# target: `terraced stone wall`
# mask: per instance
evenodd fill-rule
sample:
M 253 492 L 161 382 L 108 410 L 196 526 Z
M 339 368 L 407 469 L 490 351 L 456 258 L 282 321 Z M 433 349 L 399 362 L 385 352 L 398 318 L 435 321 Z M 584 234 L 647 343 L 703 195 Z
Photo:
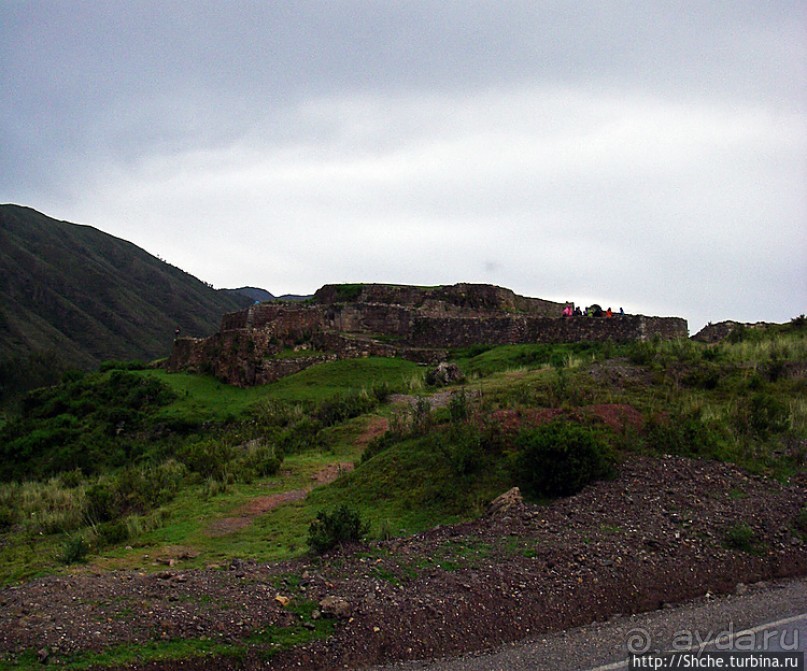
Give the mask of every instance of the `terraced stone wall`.
M 634 316 L 560 318 L 561 304 L 521 297 L 506 289 L 484 285 L 457 285 L 432 289 L 378 285 L 330 285 L 318 290 L 315 304 L 291 304 L 263 303 L 223 317 L 220 332 L 206 339 L 178 338 L 168 364 L 170 370 L 188 370 L 211 373 L 220 379 L 242 386 L 266 383 L 327 359 L 372 356 L 397 356 L 428 363 L 445 357 L 449 349 L 478 344 L 556 343 L 590 341 L 632 342 L 654 338 L 671 339 L 688 337 L 687 322 L 681 318 Z M 375 302 L 340 302 L 334 299 L 355 295 Z

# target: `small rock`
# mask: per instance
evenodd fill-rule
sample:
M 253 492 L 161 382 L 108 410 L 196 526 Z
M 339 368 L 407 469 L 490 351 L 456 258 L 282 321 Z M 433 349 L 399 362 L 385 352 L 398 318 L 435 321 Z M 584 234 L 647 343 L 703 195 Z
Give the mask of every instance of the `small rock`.
M 274 599 L 277 603 L 283 607 L 285 607 L 289 604 L 290 600 L 290 598 L 279 594 L 274 597 Z
M 339 618 L 345 618 L 349 617 L 352 609 L 351 603 L 342 597 L 334 596 L 327 596 L 319 602 L 319 605 L 322 615 Z

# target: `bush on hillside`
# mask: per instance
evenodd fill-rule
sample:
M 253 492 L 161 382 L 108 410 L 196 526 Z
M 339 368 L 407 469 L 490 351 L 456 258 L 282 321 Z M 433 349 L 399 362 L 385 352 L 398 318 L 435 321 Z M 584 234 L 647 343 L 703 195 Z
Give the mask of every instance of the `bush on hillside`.
M 176 495 L 184 481 L 187 470 L 184 465 L 171 459 L 157 466 L 148 465 L 139 467 L 131 466 L 124 468 L 112 477 L 102 479 L 87 488 L 85 494 L 85 516 L 94 524 L 109 522 L 131 514 L 141 514 L 149 511 L 172 500 Z
M 116 370 L 106 374 L 81 374 L 66 376 L 62 385 L 31 391 L 21 402 L 19 415 L 0 429 L 0 480 L 40 478 L 80 468 L 86 475 L 129 463 L 148 448 L 149 422 L 158 409 L 171 402 L 176 396 L 168 386 L 156 379 Z
M 338 394 L 329 399 L 322 401 L 314 412 L 315 417 L 325 426 L 330 426 L 366 413 L 373 409 L 378 403 L 376 397 L 364 391 L 358 391 L 348 394 Z
M 77 535 L 66 538 L 58 558 L 60 562 L 66 565 L 81 563 L 85 561 L 90 549 L 88 542 L 81 535 Z
M 322 554 L 343 543 L 354 542 L 360 542 L 369 531 L 369 523 L 362 520 L 359 512 L 343 504 L 332 512 L 320 511 L 314 521 L 310 524 L 308 532 L 308 546 L 315 554 Z
M 514 461 L 514 481 L 529 498 L 550 498 L 568 496 L 576 493 L 591 482 L 612 476 L 614 472 L 614 461 L 608 445 L 591 430 L 578 424 L 557 421 L 536 428 L 521 430 L 516 442 L 518 449 Z
M 738 410 L 741 422 L 749 432 L 761 439 L 765 439 L 774 434 L 783 432 L 788 428 L 789 420 L 789 408 L 783 401 L 771 394 L 764 392 L 757 392 L 746 403 L 741 405 Z
M 689 457 L 714 458 L 719 456 L 721 437 L 718 429 L 706 424 L 701 418 L 699 412 L 695 412 L 650 419 L 647 423 L 645 432 L 647 445 L 655 452 Z
M 727 529 L 724 536 L 724 546 L 729 549 L 757 555 L 762 553 L 763 548 L 759 541 L 755 532 L 747 523 L 740 522 Z
M 99 372 L 106 372 L 112 370 L 122 370 L 126 371 L 145 370 L 148 366 L 144 361 L 138 360 L 103 360 L 99 366 Z

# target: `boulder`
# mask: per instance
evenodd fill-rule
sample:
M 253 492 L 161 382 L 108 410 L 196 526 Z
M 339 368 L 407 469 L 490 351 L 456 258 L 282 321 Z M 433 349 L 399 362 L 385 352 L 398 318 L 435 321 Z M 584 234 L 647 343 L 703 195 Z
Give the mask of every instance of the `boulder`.
M 451 384 L 461 383 L 465 379 L 464 375 L 457 365 L 453 363 L 441 362 L 436 368 L 429 371 L 426 376 L 426 383 L 437 386 L 445 386 Z
M 520 510 L 524 505 L 523 499 L 519 487 L 513 487 L 493 500 L 489 506 L 487 512 L 488 515 L 499 515 L 511 513 Z

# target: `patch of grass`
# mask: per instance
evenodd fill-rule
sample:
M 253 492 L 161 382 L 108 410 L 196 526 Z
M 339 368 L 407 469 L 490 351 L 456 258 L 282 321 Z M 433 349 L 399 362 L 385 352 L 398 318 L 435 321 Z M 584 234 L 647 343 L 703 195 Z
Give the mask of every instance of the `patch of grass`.
M 484 466 L 467 475 L 458 475 L 452 453 L 450 436 L 427 435 L 399 439 L 335 483 L 313 491 L 309 498 L 312 503 L 325 508 L 348 500 L 370 521 L 372 529 L 381 528 L 382 523 L 399 534 L 421 531 L 437 524 L 446 524 L 473 517 L 483 512 L 488 502 L 510 486 L 505 462 L 486 452 L 484 446 L 481 456 Z
M 726 548 L 744 552 L 755 555 L 759 555 L 763 553 L 764 549 L 758 540 L 756 534 L 752 528 L 745 523 L 737 523 L 726 530 L 724 537 L 724 544 Z
M 535 369 L 543 367 L 566 368 L 576 368 L 582 363 L 601 359 L 616 355 L 625 348 L 611 343 L 568 343 L 566 344 L 526 344 L 468 348 L 456 351 L 452 357 L 468 377 L 479 376 L 483 377 L 502 371 L 522 369 Z
M 272 383 L 256 387 L 240 388 L 220 382 L 211 376 L 153 370 L 141 371 L 135 374 L 154 377 L 169 386 L 176 395 L 176 399 L 158 413 L 157 420 L 167 421 L 171 420 L 191 422 L 222 422 L 245 415 L 259 401 L 280 401 L 293 402 L 310 401 L 319 402 L 337 395 L 347 395 L 363 389 L 369 390 L 375 386 L 386 385 L 393 391 L 403 390 L 413 375 L 419 373 L 422 377 L 423 371 L 416 363 L 407 360 L 379 357 L 359 358 L 322 363 Z
M 400 359 L 370 357 L 365 359 L 348 359 L 330 362 L 311 367 L 262 388 L 266 396 L 278 400 L 295 401 L 306 400 L 321 401 L 339 394 L 347 394 L 363 389 L 368 390 L 374 386 L 385 384 L 393 391 L 403 390 L 413 375 L 424 375 L 423 369 L 413 362 Z
M 239 642 L 227 642 L 215 639 L 179 639 L 113 646 L 101 652 L 85 652 L 68 655 L 54 655 L 48 658 L 47 665 L 70 671 L 79 671 L 176 661 L 195 662 L 215 669 L 217 659 L 242 660 L 253 654 L 266 661 L 283 650 L 326 638 L 332 634 L 335 625 L 333 621 L 325 618 L 315 619 L 311 615 L 317 607 L 316 603 L 294 599 L 287 608 L 298 617 L 293 625 L 285 627 L 267 627 L 252 634 Z M 1 668 L 11 671 L 31 671 L 44 668 L 37 651 L 29 650 L 18 654 L 6 653 L 0 655 Z
M 395 572 L 383 566 L 376 566 L 371 569 L 371 574 L 375 577 L 388 583 L 396 587 L 402 586 L 402 581 Z
M 795 522 L 795 528 L 802 538 L 803 539 L 807 540 L 807 505 L 805 505 L 799 512 L 796 517 Z

